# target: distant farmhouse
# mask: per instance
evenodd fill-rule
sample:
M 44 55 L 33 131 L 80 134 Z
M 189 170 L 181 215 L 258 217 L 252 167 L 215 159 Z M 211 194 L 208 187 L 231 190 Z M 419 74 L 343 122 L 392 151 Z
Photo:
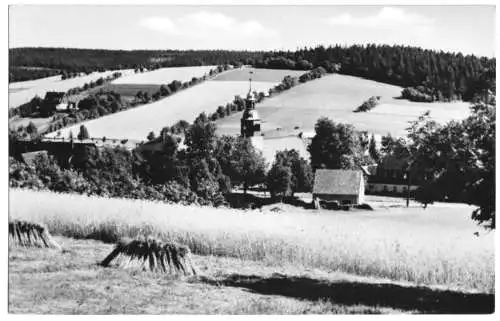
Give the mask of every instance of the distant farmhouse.
M 316 208 L 320 208 L 320 201 L 331 202 L 336 202 L 340 205 L 352 205 L 364 203 L 365 184 L 362 170 L 342 170 L 318 169 L 315 174 L 313 190 L 313 201 Z
M 47 92 L 44 98 L 40 107 L 40 112 L 42 116 L 47 117 L 52 116 L 57 110 L 57 106 L 59 106 L 62 102 L 65 95 L 65 93 L 63 92 Z
M 410 192 L 416 190 L 422 182 L 423 174 L 412 170 L 410 177 L 407 168 L 407 164 L 405 160 L 397 158 L 394 156 L 387 156 L 380 161 L 375 169 L 370 170 L 367 187 L 367 192 L 375 194 L 383 194 L 406 195 L 408 191 L 408 184 Z

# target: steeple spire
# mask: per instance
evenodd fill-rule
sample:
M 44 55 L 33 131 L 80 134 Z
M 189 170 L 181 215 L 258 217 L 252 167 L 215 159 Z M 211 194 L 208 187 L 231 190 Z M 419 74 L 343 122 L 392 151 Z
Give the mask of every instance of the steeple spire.
M 254 72 L 251 69 L 249 72 L 249 93 L 253 92 L 252 91 L 252 76 Z

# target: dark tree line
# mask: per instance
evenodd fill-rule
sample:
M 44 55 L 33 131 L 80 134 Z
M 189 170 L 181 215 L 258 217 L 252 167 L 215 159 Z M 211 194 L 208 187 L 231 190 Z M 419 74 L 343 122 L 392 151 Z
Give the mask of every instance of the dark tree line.
M 197 51 L 189 50 L 111 50 L 89 49 L 59 48 L 14 48 L 9 50 L 9 81 L 18 81 L 38 78 L 48 76 L 38 70 L 27 69 L 19 67 L 40 67 L 58 70 L 57 74 L 72 74 L 80 72 L 89 73 L 95 71 L 100 71 L 120 69 L 149 70 L 165 67 L 216 65 L 232 64 L 237 65 L 242 63 L 251 64 L 254 58 L 262 55 L 262 52 L 244 51 L 210 50 L 201 50 Z M 32 78 L 27 76 L 28 71 L 32 73 Z
M 132 51 L 58 48 L 17 48 L 9 50 L 10 80 L 14 82 L 21 67 L 38 67 L 54 69 L 67 73 L 99 71 L 114 69 L 131 68 L 137 70 L 158 68 L 162 67 L 231 64 L 235 65 L 250 64 L 260 68 L 292 69 L 305 70 L 321 67 L 328 72 L 339 72 L 343 74 L 352 75 L 405 87 L 410 87 L 430 97 L 425 100 L 452 100 L 457 99 L 470 100 L 487 88 L 495 92 L 496 59 L 463 54 L 421 49 L 417 47 L 378 45 L 355 45 L 347 47 L 338 45 L 326 47 L 305 48 L 294 51 L 274 51 L 262 52 L 215 50 L 184 51 L 180 50 L 136 50 Z M 33 79 L 40 75 L 40 71 L 33 71 Z M 24 74 L 31 69 L 23 69 Z
M 20 67 L 16 66 L 10 66 L 9 71 L 9 82 L 16 82 L 42 78 L 60 75 L 61 71 L 57 69 L 43 68 Z
M 255 62 L 256 66 L 266 68 L 302 69 L 307 70 L 311 66 L 324 68 L 329 72 L 336 72 L 365 78 L 406 87 L 414 87 L 418 90 L 430 96 L 432 100 L 451 100 L 456 99 L 471 100 L 477 94 L 481 94 L 484 89 L 495 91 L 496 59 L 463 54 L 421 49 L 417 47 L 374 45 L 342 47 L 337 45 L 328 47 L 321 46 L 314 48 L 306 48 L 295 51 L 282 51 L 267 53 Z M 311 63 L 307 65 L 304 61 Z

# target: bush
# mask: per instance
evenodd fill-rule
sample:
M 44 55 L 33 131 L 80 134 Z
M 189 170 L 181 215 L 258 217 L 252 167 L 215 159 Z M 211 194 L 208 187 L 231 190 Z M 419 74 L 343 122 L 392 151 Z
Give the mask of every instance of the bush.
M 407 87 L 402 90 L 401 94 L 401 98 L 416 102 L 433 102 L 434 100 L 432 96 L 423 92 L 416 88 L 411 87 Z
M 355 110 L 353 111 L 356 112 L 366 112 L 372 109 L 378 105 L 381 97 L 379 96 L 372 96 Z

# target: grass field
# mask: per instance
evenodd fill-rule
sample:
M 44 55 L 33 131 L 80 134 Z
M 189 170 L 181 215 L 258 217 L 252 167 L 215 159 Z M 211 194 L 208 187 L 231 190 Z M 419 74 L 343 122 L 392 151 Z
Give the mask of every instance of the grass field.
M 454 119 L 461 119 L 466 117 L 469 111 L 468 104 L 463 102 L 445 103 L 416 103 L 394 98 L 400 96 L 402 88 L 356 77 L 334 74 L 300 85 L 272 98 L 266 100 L 256 107 L 262 120 L 262 131 L 274 130 L 279 127 L 285 130 L 299 126 L 301 130 L 308 131 L 313 130 L 317 119 L 323 116 L 328 117 L 334 121 L 353 124 L 357 129 L 384 135 L 389 132 L 394 135 L 404 135 L 409 120 L 410 122 L 429 109 L 433 118 L 441 123 Z M 217 122 L 219 134 L 234 134 L 239 132 L 241 113 L 236 113 Z M 380 105 L 368 112 L 356 113 L 352 111 L 360 105 L 371 96 L 381 96 Z
M 253 71 L 252 80 L 258 82 L 271 82 L 276 84 L 281 82 L 285 76 L 289 75 L 294 77 L 298 77 L 306 71 L 290 70 L 268 69 L 250 68 L 244 67 L 225 72 L 216 76 L 213 80 L 218 81 L 243 81 L 248 82 L 250 75 L 249 71 Z
M 117 71 L 107 71 L 105 72 L 95 72 L 85 76 L 77 77 L 64 80 L 61 80 L 61 76 L 57 76 L 22 82 L 18 82 L 9 84 L 9 108 L 16 107 L 30 101 L 34 97 L 37 95 L 43 98 L 47 91 L 60 91 L 65 92 L 70 89 L 76 87 L 80 87 L 89 82 L 94 81 L 101 77 L 106 77 Z M 118 70 L 123 74 L 124 78 L 128 74 L 133 73 L 133 70 Z
M 128 76 L 117 79 L 112 82 L 114 84 L 134 84 L 138 85 L 163 84 L 167 84 L 175 80 L 183 82 L 190 81 L 194 77 L 201 77 L 206 74 L 208 75 L 209 71 L 217 67 L 218 66 L 195 66 L 193 67 L 176 67 L 164 68 L 142 73 L 133 73 Z
M 77 133 L 81 124 L 85 124 L 91 137 L 103 137 L 126 138 L 136 140 L 145 140 L 150 131 L 159 132 L 163 127 L 172 125 L 181 119 L 191 122 L 202 112 L 212 113 L 220 106 L 232 101 L 235 95 L 245 95 L 248 90 L 248 83 L 241 81 L 207 81 L 188 89 L 181 91 L 167 98 L 145 105 L 125 111 L 113 114 L 65 128 L 61 130 L 62 135 L 67 137 L 70 131 Z M 265 82 L 253 82 L 252 87 L 259 91 L 264 91 L 273 86 L 273 83 Z M 56 135 L 56 132 L 46 135 L 50 137 Z
M 150 234 L 188 244 L 195 254 L 228 257 L 259 262 L 266 265 L 278 267 L 276 273 L 288 267 L 303 269 L 316 269 L 326 272 L 339 272 L 394 281 L 410 282 L 414 286 L 423 285 L 463 291 L 474 291 L 494 293 L 494 233 L 485 233 L 470 220 L 471 207 L 458 204 L 438 204 L 425 209 L 415 206 L 407 208 L 388 206 L 382 199 L 373 197 L 367 201 L 375 206 L 375 211 L 343 212 L 292 210 L 279 214 L 268 211 L 240 211 L 236 210 L 193 207 L 129 200 L 92 198 L 76 195 L 15 190 L 10 190 L 9 217 L 44 222 L 55 235 L 84 239 L 91 238 L 113 242 L 117 237 Z M 472 234 L 480 230 L 479 238 Z

